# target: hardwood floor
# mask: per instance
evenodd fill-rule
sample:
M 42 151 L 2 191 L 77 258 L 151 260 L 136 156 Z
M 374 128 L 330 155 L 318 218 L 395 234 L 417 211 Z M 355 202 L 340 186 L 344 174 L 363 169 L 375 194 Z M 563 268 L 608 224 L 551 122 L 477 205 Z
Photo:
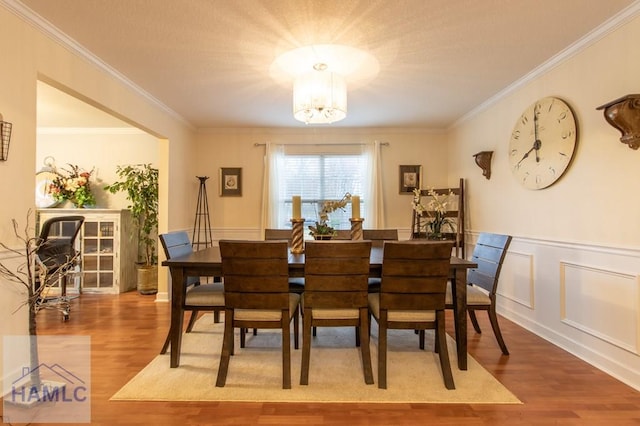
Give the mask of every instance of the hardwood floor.
M 60 314 L 54 311 L 41 311 L 38 315 L 38 330 L 41 335 L 71 334 L 92 336 L 92 424 L 99 425 L 127 424 L 132 425 L 301 425 L 484 425 L 640 425 L 640 393 L 501 317 L 503 335 L 511 353 L 508 357 L 502 356 L 485 315 L 479 315 L 480 326 L 487 331 L 479 336 L 469 327 L 469 353 L 522 401 L 522 405 L 458 404 L 366 404 L 236 403 L 134 402 L 108 401 L 112 395 L 158 354 L 167 332 L 169 321 L 169 304 L 154 302 L 154 296 L 144 296 L 132 292 L 119 295 L 84 295 L 74 301 L 70 319 L 66 324 L 60 321 Z M 452 334 L 452 317 L 448 314 L 448 331 Z

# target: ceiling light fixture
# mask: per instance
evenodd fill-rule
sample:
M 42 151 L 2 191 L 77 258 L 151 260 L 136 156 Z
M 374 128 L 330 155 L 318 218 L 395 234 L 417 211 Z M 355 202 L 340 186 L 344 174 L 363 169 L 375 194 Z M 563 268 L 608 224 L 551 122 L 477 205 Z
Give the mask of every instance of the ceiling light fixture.
M 339 74 L 329 71 L 326 63 L 315 63 L 311 72 L 300 75 L 294 82 L 293 95 L 293 114 L 296 119 L 307 124 L 328 124 L 339 121 L 345 118 L 347 113 L 347 90 L 344 78 Z

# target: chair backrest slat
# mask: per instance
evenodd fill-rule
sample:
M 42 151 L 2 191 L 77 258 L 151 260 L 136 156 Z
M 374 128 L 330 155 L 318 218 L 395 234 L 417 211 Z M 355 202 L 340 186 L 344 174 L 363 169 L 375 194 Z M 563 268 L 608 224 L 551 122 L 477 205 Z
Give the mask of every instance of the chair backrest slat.
M 287 240 L 290 245 L 292 238 L 292 229 L 277 229 L 269 228 L 265 230 L 264 240 Z
M 367 307 L 367 302 L 369 266 L 371 246 L 371 241 L 332 241 L 308 241 L 305 247 L 305 282 L 304 303 L 305 307 L 318 308 L 333 308 L 337 309 Z
M 478 268 L 469 270 L 467 276 L 467 282 L 478 286 L 486 290 L 493 296 L 496 291 L 500 273 L 504 259 L 511 241 L 512 237 L 508 235 L 485 233 L 479 235 L 473 254 L 472 259 L 478 264 Z
M 451 251 L 453 247 L 453 242 L 447 241 L 437 242 L 418 240 L 398 242 L 385 242 L 383 256 L 382 276 L 380 292 L 380 309 L 400 309 L 425 310 L 444 309 L 446 286 L 449 274 Z
M 166 259 L 171 259 L 193 253 L 193 247 L 186 231 L 177 231 L 159 235 Z M 185 285 L 189 286 L 200 282 L 200 278 L 196 276 L 189 276 Z
M 288 266 L 288 250 L 286 241 L 240 241 L 223 240 L 219 242 L 225 291 L 225 302 L 227 307 L 235 309 L 287 309 L 289 301 Z

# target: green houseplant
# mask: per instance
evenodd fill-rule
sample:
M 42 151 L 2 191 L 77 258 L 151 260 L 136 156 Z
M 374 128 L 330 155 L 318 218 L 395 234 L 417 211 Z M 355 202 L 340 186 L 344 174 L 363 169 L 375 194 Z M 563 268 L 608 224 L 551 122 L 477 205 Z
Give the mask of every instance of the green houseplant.
M 126 193 L 127 199 L 130 203 L 127 207 L 131 212 L 137 232 L 138 242 L 138 291 L 143 294 L 153 294 L 157 292 L 157 257 L 156 253 L 158 218 L 158 169 L 149 164 L 117 166 L 116 172 L 120 180 L 103 188 L 113 194 L 121 191 Z

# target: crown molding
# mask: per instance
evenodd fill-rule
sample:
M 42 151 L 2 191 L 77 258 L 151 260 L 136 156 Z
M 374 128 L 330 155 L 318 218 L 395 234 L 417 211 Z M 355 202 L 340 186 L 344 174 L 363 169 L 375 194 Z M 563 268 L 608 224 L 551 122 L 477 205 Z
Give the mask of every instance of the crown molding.
M 149 135 L 148 133 L 140 129 L 133 127 L 124 127 L 120 128 L 116 127 L 37 127 L 37 135 Z
M 640 14 L 640 0 L 636 1 L 609 19 L 580 39 L 561 51 L 539 66 L 534 69 L 512 84 L 494 95 L 452 124 L 448 129 L 448 131 L 460 125 L 499 102 L 501 100 L 515 92 L 532 81 L 551 71 L 553 69 L 570 58 L 594 44 L 630 21 Z
M 57 43 L 118 81 L 156 107 L 160 109 L 175 119 L 192 128 L 194 127 L 183 117 L 146 91 L 115 69 L 102 60 L 83 46 L 62 32 L 51 23 L 40 16 L 18 0 L 0 0 L 0 4 L 19 18 L 31 25 Z

